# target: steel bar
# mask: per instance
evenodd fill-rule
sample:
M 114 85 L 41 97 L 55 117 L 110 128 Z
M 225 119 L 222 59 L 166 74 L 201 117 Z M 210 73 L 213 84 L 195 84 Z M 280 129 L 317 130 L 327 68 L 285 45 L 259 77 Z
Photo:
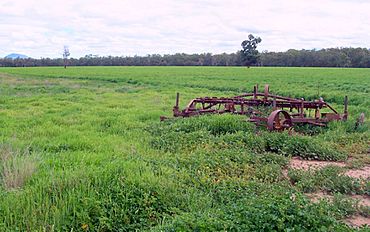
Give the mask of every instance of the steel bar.
M 331 106 L 321 98 L 313 101 L 308 101 L 303 98 L 299 99 L 271 94 L 269 92 L 269 85 L 265 85 L 263 93 L 258 92 L 258 85 L 255 85 L 252 93 L 246 93 L 232 97 L 200 97 L 191 100 L 183 110 L 179 110 L 179 93 L 176 94 L 176 102 L 173 108 L 173 113 L 174 117 L 188 117 L 206 114 L 217 114 L 230 113 L 250 116 L 249 121 L 253 122 L 257 125 L 264 125 L 270 130 L 283 130 L 291 127 L 295 124 L 309 124 L 319 126 L 325 126 L 327 122 L 335 120 L 347 120 L 348 114 L 348 96 L 344 97 L 344 113 L 340 114 Z M 258 109 L 261 107 L 269 108 L 274 111 L 267 117 L 261 116 L 262 112 Z M 310 118 L 310 114 L 306 114 L 304 110 L 315 110 L 314 116 Z M 321 110 L 327 108 L 332 112 L 321 113 Z M 165 116 L 160 119 L 167 119 Z M 289 113 L 284 109 L 289 109 Z

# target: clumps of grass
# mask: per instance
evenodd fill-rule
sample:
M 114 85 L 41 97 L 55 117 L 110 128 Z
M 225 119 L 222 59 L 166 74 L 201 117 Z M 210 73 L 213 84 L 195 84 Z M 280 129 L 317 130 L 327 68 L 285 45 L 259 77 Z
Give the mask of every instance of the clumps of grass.
M 251 154 L 248 161 L 253 168 L 254 172 L 253 179 L 260 182 L 269 183 L 273 183 L 282 181 L 285 179 L 283 175 L 283 168 L 287 166 L 289 162 L 289 158 L 285 156 L 273 153 L 265 153 L 261 154 Z
M 198 149 L 188 153 L 169 153 L 158 156 L 154 159 L 150 158 L 146 161 L 153 167 L 167 166 L 176 170 L 180 182 L 204 189 L 208 191 L 210 186 L 217 186 L 229 181 L 242 182 L 253 180 L 261 182 L 276 182 L 283 181 L 284 177 L 282 172 L 289 162 L 289 158 L 278 154 L 270 153 L 256 154 L 242 148 L 235 147 L 228 149 L 220 149 L 216 150 Z
M 357 206 L 357 210 L 359 213 L 361 215 L 368 218 L 370 217 L 370 208 L 369 206 L 359 205 Z
M 265 133 L 264 137 L 266 141 L 266 146 L 265 150 L 281 154 L 295 156 L 299 156 L 305 159 L 326 160 L 344 160 L 348 157 L 345 153 L 333 148 L 331 144 L 314 137 L 304 136 L 292 136 L 285 132 L 283 133 Z
M 56 231 L 73 231 L 83 229 L 94 231 L 129 231 L 142 230 L 158 224 L 165 218 L 169 218 L 182 210 L 186 210 L 192 199 L 198 199 L 189 188 L 186 196 L 182 194 L 183 188 L 177 183 L 154 174 L 144 162 L 124 162 L 106 164 L 108 169 L 82 170 L 78 170 L 60 173 L 52 179 L 45 180 L 27 192 L 23 192 L 17 195 L 20 206 L 14 207 L 14 212 L 18 212 L 12 218 L 0 215 L 0 219 L 6 223 L 12 224 L 15 219 L 17 226 L 21 232 L 31 227 L 36 227 L 49 229 L 50 223 L 54 226 Z M 24 209 L 20 207 L 29 204 L 33 206 Z M 38 215 L 28 219 L 29 214 Z
M 250 123 L 245 123 L 247 118 L 243 116 L 231 115 L 206 115 L 204 116 L 195 117 L 187 118 L 181 118 L 169 120 L 152 125 L 148 129 L 154 134 L 160 135 L 164 131 L 171 131 L 189 133 L 199 131 L 201 130 L 208 131 L 213 135 L 217 135 L 231 133 L 235 133 L 239 131 L 243 131 L 248 132 L 255 130 L 255 126 Z
M 207 231 L 208 229 L 212 231 L 282 231 L 286 230 L 293 231 L 311 231 L 321 227 L 322 230 L 345 231 L 349 231 L 348 227 L 335 219 L 338 213 L 334 212 L 334 208 L 327 204 L 313 204 L 301 194 L 290 189 L 279 183 L 267 184 L 256 182 L 250 182 L 245 184 L 235 185 L 230 183 L 216 190 L 214 194 L 215 202 L 215 207 L 203 212 L 197 211 L 178 215 L 174 219 L 159 227 L 157 231 Z
M 328 129 L 326 133 L 320 134 L 319 137 L 323 140 L 330 142 L 335 142 L 338 146 L 351 153 L 367 153 L 368 147 L 368 142 L 370 138 L 370 133 L 364 133 L 369 131 L 368 129 L 363 131 L 348 131 L 347 128 L 350 125 L 354 125 L 354 122 L 348 122 L 332 122 L 328 125 Z
M 329 160 L 344 160 L 348 157 L 345 153 L 334 148 L 330 142 L 323 141 L 316 137 L 304 136 L 294 136 L 290 135 L 286 132 L 281 133 L 264 131 L 256 132 L 255 125 L 243 121 L 240 117 L 231 115 L 214 115 L 216 116 L 197 117 L 177 120 L 164 122 L 151 125 L 148 129 L 152 136 L 152 146 L 159 149 L 172 152 L 187 151 L 191 151 L 199 147 L 203 148 L 226 149 L 237 147 L 245 149 L 255 153 L 267 153 L 265 152 L 275 153 L 287 156 L 299 156 L 306 159 Z
M 280 166 L 276 164 L 267 164 L 257 168 L 255 174 L 254 178 L 259 181 L 266 183 L 271 183 L 278 182 L 284 180 L 284 178 L 282 174 L 282 170 Z
M 22 152 L 18 150 L 13 149 L 11 146 L 2 144 L 0 146 L 0 162 L 1 160 L 0 169 L 0 179 L 4 189 L 9 190 L 22 188 L 27 180 L 29 179 L 36 170 L 37 164 L 34 158 L 27 152 Z
M 367 192 L 367 185 L 360 180 L 342 174 L 344 168 L 333 166 L 328 166 L 316 171 L 308 171 L 292 169 L 288 170 L 288 175 L 292 183 L 298 187 L 301 190 L 305 192 L 315 192 L 319 190 L 332 193 L 353 194 L 363 194 Z
M 358 203 L 357 201 L 346 196 L 342 194 L 334 194 L 333 200 L 332 201 L 332 205 L 335 210 L 335 212 L 338 212 L 338 216 L 341 217 L 348 217 L 357 213 L 359 208 Z
M 257 154 L 252 157 L 251 156 L 252 160 L 249 162 L 253 162 L 261 165 L 272 164 L 280 166 L 281 168 L 286 167 L 289 163 L 289 158 L 283 155 L 281 155 L 274 153 L 264 153 L 262 154 Z
M 365 189 L 365 195 L 366 193 L 369 197 L 370 195 L 370 181 L 367 181 L 365 185 L 366 186 Z
M 140 91 L 139 89 L 131 86 L 123 86 L 114 90 L 116 91 L 114 92 L 123 93 L 135 93 Z
M 343 194 L 339 193 L 335 193 L 332 195 L 333 196 L 329 195 L 318 200 L 317 204 L 327 204 L 334 213 L 334 214 L 337 219 L 341 219 L 349 217 L 354 215 L 359 214 L 365 217 L 369 217 L 370 215 L 370 207 L 365 205 L 360 204 L 360 201 L 357 199 L 355 199 L 350 196 Z
M 323 133 L 328 129 L 324 127 L 320 127 L 309 124 L 304 124 L 302 125 L 298 125 L 294 126 L 294 131 L 300 133 L 300 134 L 309 135 L 317 135 Z

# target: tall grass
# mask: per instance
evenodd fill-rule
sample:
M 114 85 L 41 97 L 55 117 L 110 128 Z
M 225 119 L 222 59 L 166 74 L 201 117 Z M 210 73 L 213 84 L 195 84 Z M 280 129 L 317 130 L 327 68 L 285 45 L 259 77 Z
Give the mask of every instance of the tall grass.
M 35 158 L 27 152 L 22 152 L 18 150 L 14 150 L 10 145 L 4 144 L 0 144 L 0 162 L 1 160 L 0 170 L 1 176 L 0 174 L 2 184 L 5 190 L 20 189 L 25 183 L 32 175 L 36 171 L 37 165 Z
M 283 173 L 291 156 L 300 156 L 307 159 L 340 160 L 355 156 L 358 162 L 365 162 L 369 141 L 368 120 L 362 128 L 354 130 L 355 117 L 361 112 L 370 113 L 369 80 L 370 69 L 265 68 L 127 67 L 73 67 L 67 68 L 49 67 L 45 68 L 0 68 L 0 137 L 1 145 L 0 231 L 213 231 L 218 230 L 239 231 L 254 231 L 281 230 L 306 231 L 320 228 L 324 231 L 349 231 L 354 230 L 339 221 L 350 212 L 330 203 L 312 203 L 303 195 L 305 186 L 311 187 L 303 175 L 297 175 L 296 185 L 292 184 Z M 270 133 L 247 122 L 245 117 L 230 115 L 184 119 L 158 123 L 160 115 L 170 116 L 176 92 L 181 92 L 180 106 L 185 106 L 188 100 L 198 96 L 232 96 L 251 89 L 256 83 L 261 86 L 269 82 L 271 91 L 278 94 L 311 99 L 321 96 L 341 112 L 344 94 L 349 96 L 350 121 L 343 123 L 332 123 L 328 127 L 313 132 L 303 127 L 300 136 L 291 136 L 285 133 Z M 364 188 L 357 189 L 348 181 L 337 178 L 330 172 L 324 182 L 317 174 L 307 175 L 312 180 L 317 180 L 312 187 L 335 192 L 362 192 Z M 342 181 L 347 187 L 340 189 Z

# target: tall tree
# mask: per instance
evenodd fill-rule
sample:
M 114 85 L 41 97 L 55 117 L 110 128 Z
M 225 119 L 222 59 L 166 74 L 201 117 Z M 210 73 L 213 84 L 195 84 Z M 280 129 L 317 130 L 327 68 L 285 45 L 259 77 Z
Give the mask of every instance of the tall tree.
M 64 46 L 63 55 L 64 64 L 64 68 L 68 67 L 67 66 L 68 58 L 70 55 L 69 48 L 66 46 Z
M 241 53 L 241 57 L 243 64 L 249 67 L 249 66 L 254 65 L 258 63 L 259 53 L 257 49 L 257 45 L 263 40 L 259 37 L 255 37 L 251 34 L 248 35 L 248 40 L 244 40 L 241 44 L 242 48 Z

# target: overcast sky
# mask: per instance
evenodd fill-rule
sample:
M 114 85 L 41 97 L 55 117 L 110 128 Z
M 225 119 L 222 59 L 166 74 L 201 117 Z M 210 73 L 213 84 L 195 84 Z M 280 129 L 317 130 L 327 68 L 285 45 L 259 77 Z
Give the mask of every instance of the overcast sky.
M 61 57 L 64 44 L 70 47 L 71 57 L 79 57 L 89 54 L 123 56 L 132 55 L 187 53 L 198 53 L 209 52 L 213 53 L 234 52 L 240 49 L 241 42 L 251 33 L 263 38 L 258 50 L 284 51 L 290 48 L 305 49 L 336 47 L 370 47 L 370 0 L 227 0 L 65 0 L 0 0 L 0 58 L 12 52 L 24 54 L 35 58 L 44 57 Z

